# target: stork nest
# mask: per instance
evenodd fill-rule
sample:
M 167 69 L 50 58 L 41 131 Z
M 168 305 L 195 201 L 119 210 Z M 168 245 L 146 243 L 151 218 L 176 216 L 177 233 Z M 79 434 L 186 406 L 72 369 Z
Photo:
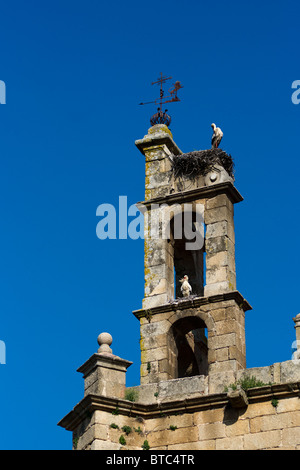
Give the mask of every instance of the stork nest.
M 212 169 L 215 164 L 218 164 L 222 166 L 233 179 L 234 175 L 234 163 L 232 157 L 220 148 L 211 149 L 191 152 L 179 155 L 172 155 L 172 168 L 175 178 L 183 176 L 193 179 L 200 175 L 204 176 Z

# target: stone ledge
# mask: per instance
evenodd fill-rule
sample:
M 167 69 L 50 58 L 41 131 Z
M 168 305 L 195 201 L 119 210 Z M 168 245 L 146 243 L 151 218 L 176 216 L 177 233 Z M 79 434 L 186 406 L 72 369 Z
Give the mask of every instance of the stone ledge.
M 141 404 L 122 399 L 117 399 L 109 397 L 93 395 L 88 395 L 79 402 L 58 424 L 60 426 L 70 431 L 74 431 L 87 416 L 97 410 L 111 413 L 117 409 L 120 415 L 133 416 L 138 416 L 144 419 L 158 418 L 163 414 L 188 413 L 224 407 L 228 404 L 227 392 L 224 393 L 214 394 L 170 401 L 161 403 Z M 281 399 L 300 396 L 300 381 L 293 383 L 266 386 L 248 390 L 247 393 L 249 404 L 257 402 L 270 401 L 275 398 Z
M 218 183 L 211 186 L 207 186 L 198 188 L 192 190 L 174 193 L 144 201 L 136 203 L 136 206 L 140 209 L 144 206 L 148 207 L 152 204 L 173 204 L 177 203 L 181 204 L 187 202 L 208 197 L 215 197 L 220 194 L 226 193 L 230 199 L 232 203 L 237 203 L 243 201 L 243 198 L 239 192 L 229 180 L 228 182 Z
M 104 353 L 95 353 L 81 366 L 77 370 L 77 372 L 81 372 L 85 378 L 88 374 L 98 366 L 104 367 L 105 368 L 118 370 L 125 371 L 132 363 L 131 361 L 125 360 L 119 357 L 112 354 Z
M 129 390 L 135 390 L 137 393 L 137 397 L 136 402 L 144 404 L 154 403 L 152 402 L 161 403 L 174 400 L 174 395 L 178 399 L 186 400 L 184 399 L 208 394 L 208 376 L 202 375 L 198 375 L 196 376 L 166 380 L 155 383 L 144 384 L 132 387 L 128 387 Z
M 151 322 L 151 316 L 157 314 L 179 310 L 187 309 L 193 307 L 200 307 L 207 304 L 214 303 L 231 300 L 235 300 L 238 305 L 245 311 L 252 310 L 251 306 L 238 291 L 232 291 L 221 294 L 213 295 L 206 297 L 193 297 L 185 299 L 177 299 L 166 304 L 154 307 L 150 309 L 142 309 L 136 310 L 132 312 L 136 318 L 141 319 L 139 318 L 149 317 Z
M 164 132 L 157 132 L 159 133 L 150 134 L 146 135 L 143 139 L 139 139 L 135 141 L 135 146 L 139 149 L 141 153 L 145 155 L 145 149 L 155 146 L 162 145 L 166 145 L 170 151 L 176 155 L 182 154 L 181 150 L 178 147 L 172 138 L 168 133 Z

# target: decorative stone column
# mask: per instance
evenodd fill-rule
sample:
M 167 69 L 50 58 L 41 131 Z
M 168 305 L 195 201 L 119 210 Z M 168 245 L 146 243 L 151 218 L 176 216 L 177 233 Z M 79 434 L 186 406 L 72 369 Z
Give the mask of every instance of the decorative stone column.
M 163 197 L 169 193 L 173 182 L 169 179 L 172 177 L 170 156 L 173 154 L 180 154 L 181 152 L 173 140 L 172 133 L 165 124 L 158 124 L 153 126 L 148 130 L 148 134 L 142 139 L 135 141 L 136 146 L 145 157 L 145 200 L 141 205 L 140 210 L 146 209 L 144 231 L 145 231 L 144 252 L 145 282 L 145 287 L 143 303 L 143 308 L 150 309 L 158 305 L 167 303 L 174 295 L 174 275 L 172 263 L 173 251 L 171 244 L 160 236 L 151 236 L 155 230 L 162 225 L 160 220 L 161 212 L 159 208 L 160 203 L 148 206 L 147 202 Z
M 206 240 L 206 284 L 204 288 L 204 295 L 208 296 L 236 290 L 235 246 L 234 219 L 234 207 L 229 195 L 225 193 L 206 199 L 205 208 Z M 237 198 L 234 202 L 238 202 Z
M 294 356 L 298 359 L 300 359 L 300 312 L 293 320 L 295 324 L 296 336 L 296 342 L 297 350 L 294 354 Z
M 132 363 L 113 354 L 110 346 L 112 342 L 112 336 L 108 333 L 101 333 L 98 337 L 99 348 L 97 353 L 93 354 L 77 371 L 83 373 L 84 381 L 84 396 L 91 394 L 111 397 L 124 398 L 126 379 L 126 370 Z
M 300 345 L 300 313 L 294 318 L 293 319 L 293 320 L 295 324 L 296 336 L 296 340 L 299 341 L 299 347 Z

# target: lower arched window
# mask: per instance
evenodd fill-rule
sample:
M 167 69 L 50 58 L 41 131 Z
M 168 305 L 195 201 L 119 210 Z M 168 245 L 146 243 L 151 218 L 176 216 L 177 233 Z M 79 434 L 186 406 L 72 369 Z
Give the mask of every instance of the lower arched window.
M 208 352 L 206 332 L 206 324 L 198 317 L 187 317 L 178 320 L 174 323 L 169 332 L 169 344 L 170 362 L 173 378 L 191 377 L 197 375 L 208 375 Z

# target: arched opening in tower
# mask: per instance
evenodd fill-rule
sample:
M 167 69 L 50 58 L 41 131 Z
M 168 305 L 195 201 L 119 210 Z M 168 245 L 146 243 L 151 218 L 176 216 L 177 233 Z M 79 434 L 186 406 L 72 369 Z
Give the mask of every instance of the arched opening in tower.
M 170 365 L 173 370 L 173 378 L 178 378 L 189 377 L 199 375 L 208 375 L 208 353 L 206 325 L 199 317 L 186 317 L 176 321 L 171 328 L 169 334 Z
M 188 276 L 188 281 L 192 288 L 191 295 L 204 296 L 205 270 L 205 248 L 204 244 L 205 232 L 205 228 L 204 223 L 200 220 L 198 215 L 194 212 L 186 213 L 181 213 L 174 216 L 171 221 L 171 236 L 170 243 L 172 244 L 173 252 L 174 282 L 174 297 L 178 298 L 182 297 L 181 284 L 180 280 L 186 275 Z

